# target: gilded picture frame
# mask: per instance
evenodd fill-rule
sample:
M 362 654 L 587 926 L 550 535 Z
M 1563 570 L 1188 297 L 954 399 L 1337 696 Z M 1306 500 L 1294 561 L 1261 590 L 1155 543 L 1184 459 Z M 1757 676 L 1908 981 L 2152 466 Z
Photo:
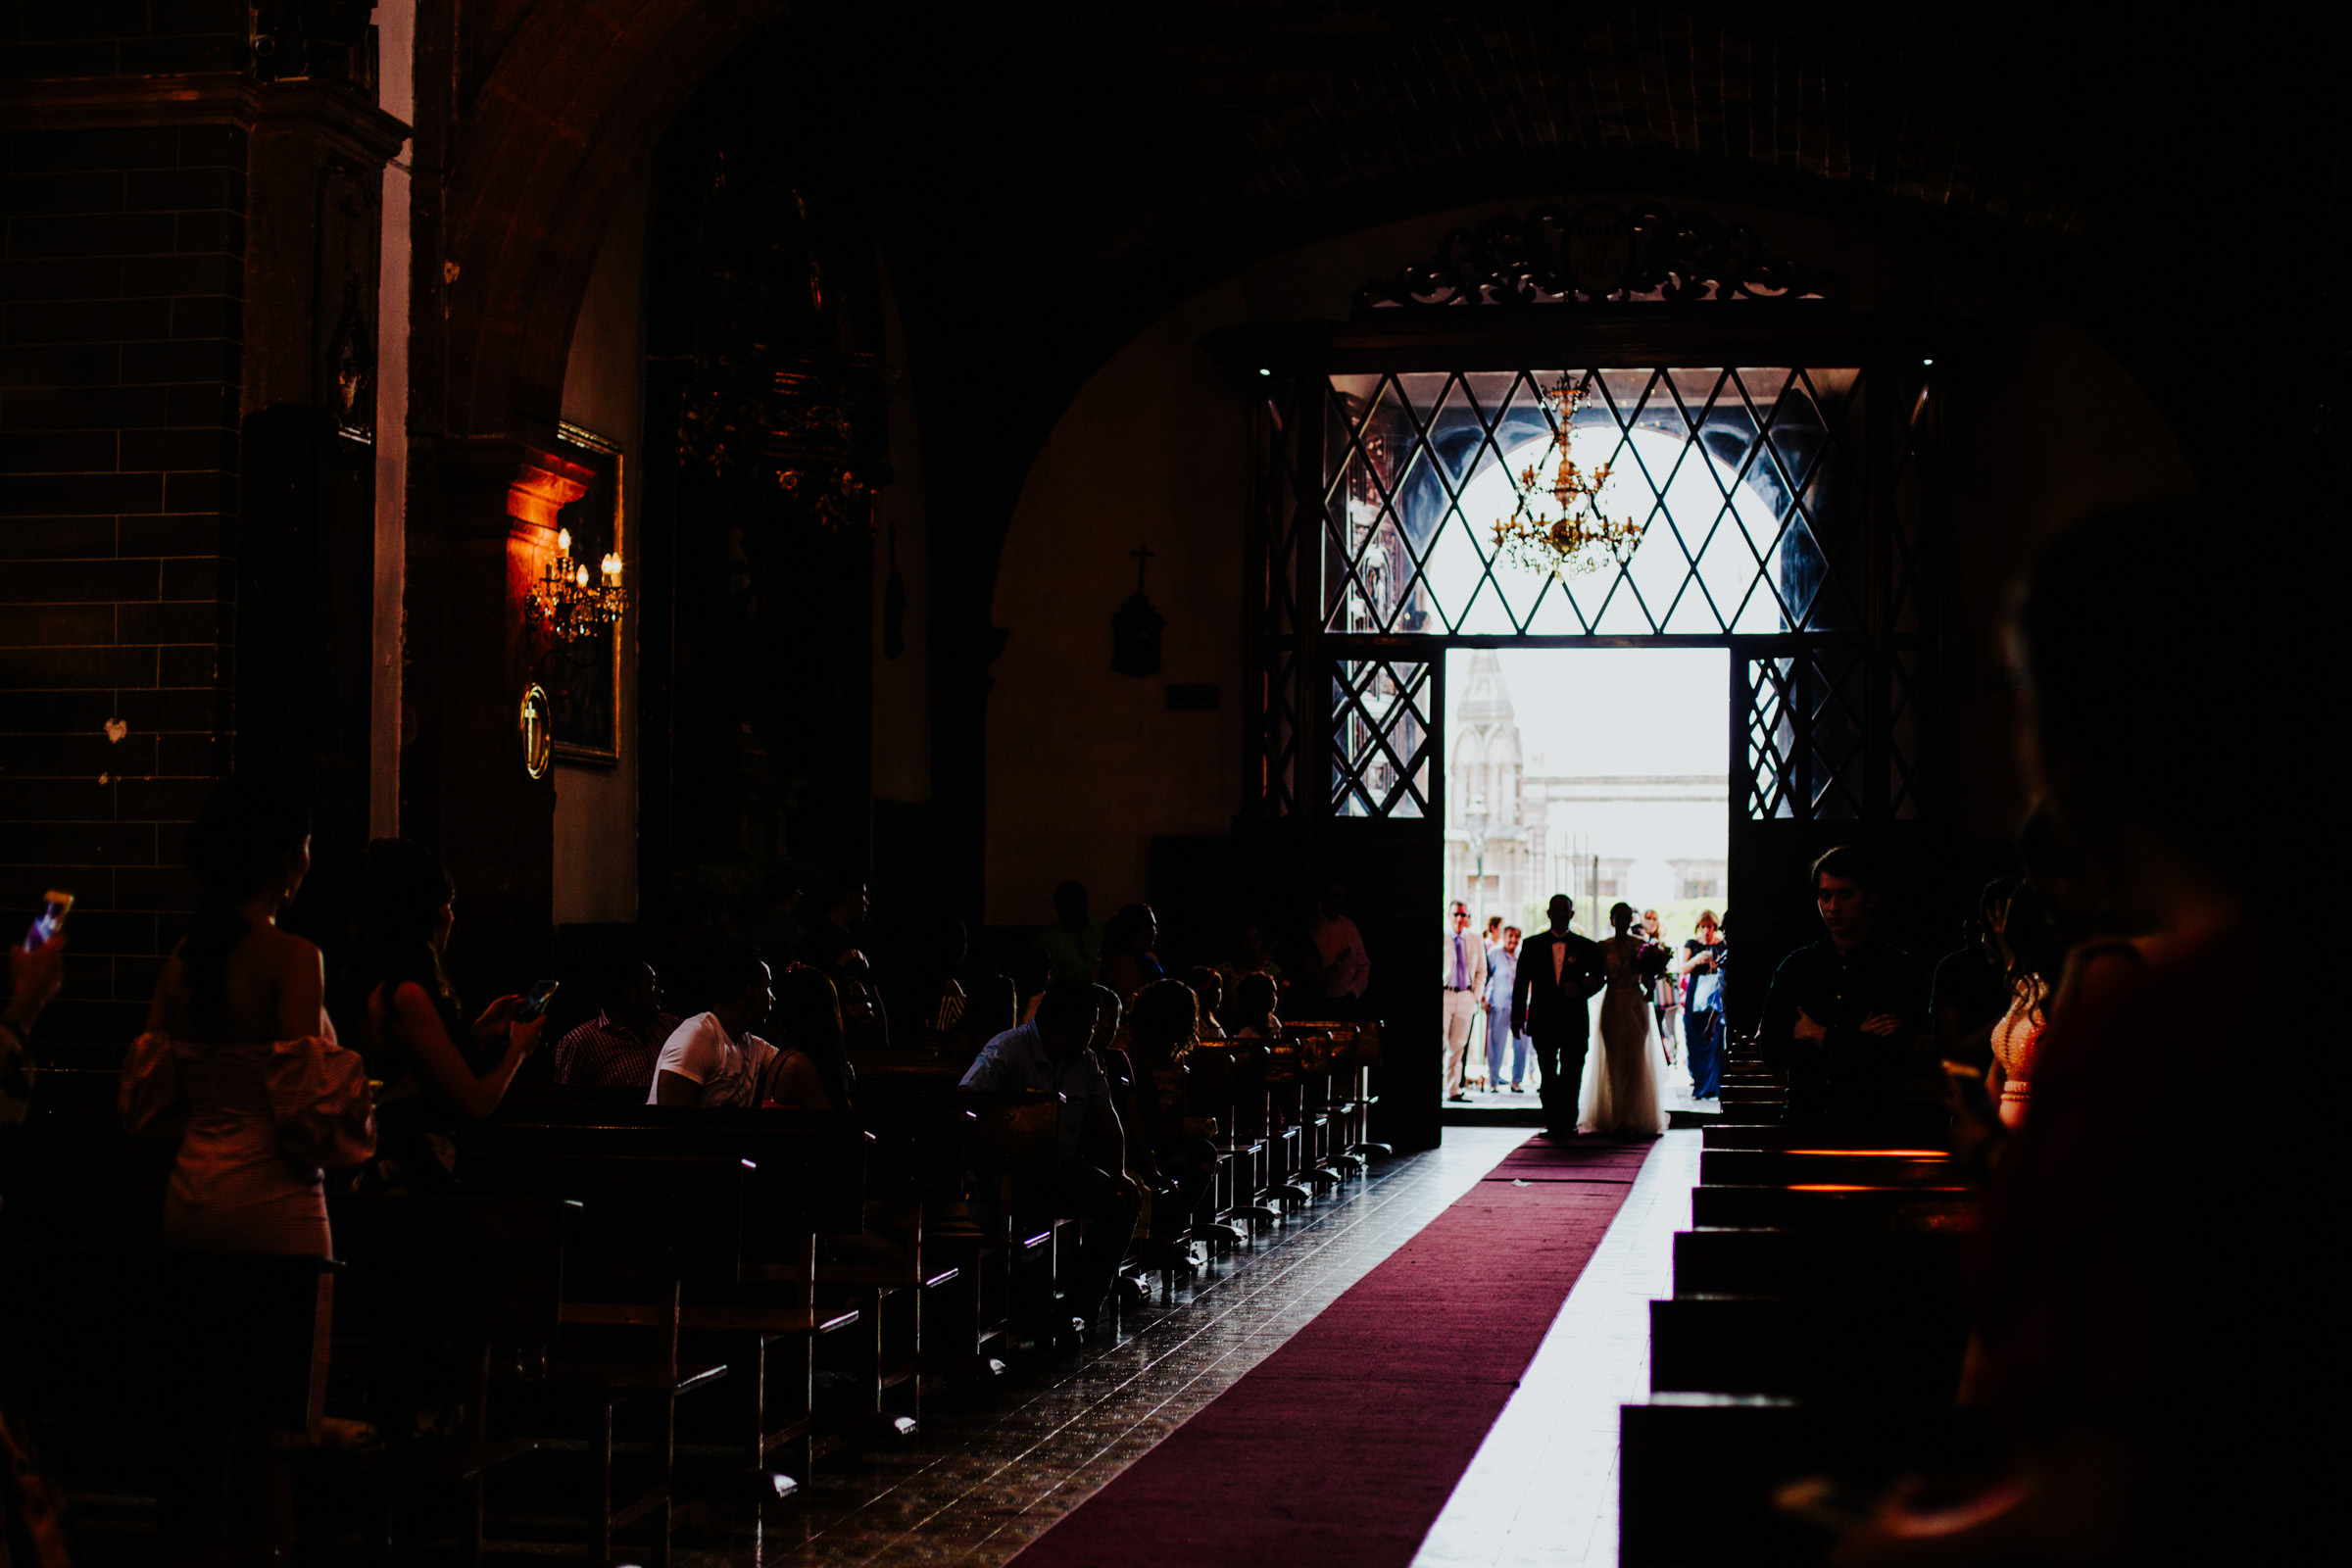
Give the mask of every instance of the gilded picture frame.
M 564 666 L 558 681 L 549 683 L 555 760 L 567 763 L 615 767 L 619 761 L 620 675 L 629 616 L 626 611 L 618 621 L 593 634 L 577 652 L 556 656 Z M 565 421 L 557 431 L 567 455 L 597 474 L 584 496 L 563 509 L 558 523 L 570 533 L 572 558 L 594 564 L 610 551 L 627 558 L 623 455 L 616 441 Z

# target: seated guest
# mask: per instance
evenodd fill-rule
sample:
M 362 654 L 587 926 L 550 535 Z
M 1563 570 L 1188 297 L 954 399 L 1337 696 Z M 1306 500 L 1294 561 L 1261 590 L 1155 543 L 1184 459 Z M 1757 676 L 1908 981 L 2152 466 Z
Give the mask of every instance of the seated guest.
M 715 991 L 725 999 L 718 1006 L 684 1020 L 661 1047 L 648 1104 L 713 1108 L 752 1108 L 761 1104 L 775 1047 L 750 1031 L 765 1023 L 775 1001 L 769 967 L 753 949 L 738 949 L 721 958 L 710 972 Z
M 2014 876 L 1995 879 L 1983 890 L 1975 913 L 1963 924 L 1962 945 L 1936 962 L 1931 985 L 1930 1012 L 1936 1049 L 1950 1058 L 1966 1039 L 1990 1027 L 2002 1014 L 2007 1003 L 2005 963 L 1994 929 L 1995 911 L 2009 900 L 2019 881 Z
M 1229 999 L 1236 994 L 1242 979 L 1250 973 L 1264 973 L 1280 984 L 1283 975 L 1282 966 L 1276 962 L 1268 950 L 1262 927 L 1249 923 L 1240 932 L 1233 956 L 1217 967 L 1223 995 Z
M 659 978 L 651 965 L 640 960 L 623 964 L 613 993 L 599 1016 L 574 1028 L 556 1043 L 553 1054 L 553 1080 L 557 1085 L 644 1089 L 651 1085 L 659 1050 L 681 1021 L 662 1008 Z
M 1172 1114 L 1161 1115 L 1162 1090 L 1199 1044 L 1202 1011 L 1196 994 L 1183 982 L 1160 981 L 1138 993 L 1127 1035 L 1136 1070 L 1134 1135 L 1129 1142 L 1146 1144 L 1152 1163 L 1143 1173 L 1162 1198 L 1152 1203 L 1152 1235 L 1173 1241 L 1183 1239 L 1199 1217 L 1198 1211 L 1215 1176 L 1217 1156 L 1213 1143 L 1183 1133 L 1184 1097 L 1179 1087 L 1172 1101 Z
M 1113 993 L 1123 1007 L 1143 987 L 1166 978 L 1166 972 L 1154 953 L 1158 930 L 1154 913 L 1148 905 L 1132 904 L 1121 908 L 1105 926 L 1098 981 Z
M 968 931 L 961 920 L 943 911 L 934 917 L 909 988 L 900 994 L 905 1017 L 911 1017 L 916 1038 L 906 1045 L 936 1052 L 941 1051 L 951 1035 L 956 1032 L 970 997 L 959 976 L 969 953 Z
M 223 783 L 188 832 L 186 855 L 200 891 L 189 934 L 163 965 L 143 1032 L 121 1070 L 121 1109 L 133 1135 L 174 1137 L 180 1143 L 164 1203 L 164 1245 L 174 1251 L 332 1256 L 323 1170 L 363 1164 L 375 1148 L 374 1108 L 362 1056 L 339 1045 L 325 1011 L 323 963 L 318 949 L 275 925 L 311 866 L 308 810 L 252 780 L 238 776 Z
M 820 971 L 803 966 L 788 971 L 775 986 L 774 1030 L 780 1043 L 767 1069 L 763 1103 L 784 1109 L 849 1110 L 856 1076 L 846 1056 L 843 1024 L 838 1000 L 830 981 Z
M 1103 1065 L 1088 1046 L 1098 1024 L 1098 999 L 1094 986 L 1065 980 L 1049 987 L 1032 1020 L 991 1039 L 960 1082 L 964 1088 L 992 1092 L 1035 1091 L 1060 1096 L 1054 1200 L 1056 1212 L 1085 1219 L 1085 1236 L 1072 1268 L 1066 1301 L 1072 1314 L 1092 1325 L 1102 1318 L 1117 1269 L 1130 1245 L 1143 1200 L 1142 1186 L 1127 1174 L 1126 1139 Z
M 803 942 L 798 959 L 822 971 L 833 981 L 840 1003 L 851 1051 L 889 1049 L 891 1042 L 890 1024 L 871 952 L 867 951 L 865 923 L 871 906 L 864 876 L 850 872 L 832 882 L 823 906 L 823 915 Z
M 1235 992 L 1228 1020 L 1232 1039 L 1279 1039 L 1283 1025 L 1276 1012 L 1279 1003 L 1278 990 L 1272 977 L 1261 972 L 1244 974 Z
M 1092 981 L 1100 969 L 1103 949 L 1104 927 L 1089 920 L 1089 892 L 1083 883 L 1069 879 L 1058 886 L 1052 897 L 1057 919 L 1039 936 L 1037 945 L 1046 963 L 1048 985 L 1056 980 Z
M 804 891 L 794 874 L 785 868 L 769 871 L 762 879 L 759 904 L 750 913 L 736 920 L 730 946 L 748 946 L 764 953 L 789 955 L 797 953 L 808 934 L 802 917 Z
M 1224 1030 L 1217 1018 L 1224 1004 L 1224 985 L 1219 970 L 1202 964 L 1187 970 L 1183 978 L 1197 998 L 1199 1016 L 1199 1038 L 1205 1040 L 1219 1040 L 1224 1038 Z
M 497 998 L 468 1028 L 441 963 L 455 927 L 454 885 L 434 855 L 411 840 L 379 839 L 368 846 L 362 912 L 341 993 L 354 1016 L 370 1071 L 386 1086 L 378 1102 L 378 1153 L 372 1181 L 390 1190 L 432 1191 L 455 1179 L 455 1150 L 444 1134 L 463 1123 L 487 1117 L 495 1110 L 542 1033 L 544 1016 L 516 1023 L 520 995 Z
M 2104 878 L 2057 829 L 2045 806 L 2030 813 L 2020 833 L 2018 849 L 2026 880 L 2046 906 L 2055 944 L 2066 954 L 2052 1002 L 2053 1011 L 2074 995 L 2088 989 L 2136 984 L 2160 944 L 2118 911 Z
M 974 974 L 969 985 L 970 996 L 961 1017 L 942 1045 L 943 1056 L 968 1063 L 987 1041 L 1015 1026 L 1020 1020 L 1019 995 L 1014 981 L 1003 974 Z
M 1763 1010 L 1758 1044 L 1771 1066 L 1788 1077 L 1785 1120 L 1793 1125 L 1876 1125 L 1902 1118 L 1908 1085 L 1921 1063 L 1919 1041 L 1925 1014 L 1926 978 L 1911 956 L 1883 939 L 1875 924 L 1880 892 L 1876 870 L 1860 849 L 1843 845 L 1821 856 L 1811 868 L 1816 906 L 1828 934 L 1823 940 L 1790 954 L 1774 973 Z
M 2314 1563 L 2333 1556 L 2335 1449 L 2311 1434 L 2342 1381 L 2344 1342 L 2333 1312 L 2316 1309 L 2342 1226 L 2335 1141 L 2265 1106 L 2277 1015 L 2261 1002 L 2278 953 L 2254 916 L 2308 870 L 2309 804 L 2330 798 L 2323 746 L 2309 744 L 2312 684 L 2282 675 L 2331 667 L 2319 640 L 2328 616 L 2300 604 L 2266 551 L 2210 548 L 2327 508 L 2292 498 L 2272 515 L 2227 496 L 2120 510 L 2059 537 L 2038 568 L 2022 611 L 2032 760 L 2055 827 L 2094 870 L 2119 929 L 2139 932 L 2144 962 L 2062 994 L 2035 1058 L 2031 1116 L 2010 1142 L 1977 1247 L 1979 1316 L 1969 1395 L 2003 1414 L 2016 1441 L 1999 1482 L 1942 1507 L 1906 1488 L 1838 1547 L 1835 1560 L 1861 1563 Z M 2262 1125 L 2257 1138 L 2214 1141 L 2240 1104 Z

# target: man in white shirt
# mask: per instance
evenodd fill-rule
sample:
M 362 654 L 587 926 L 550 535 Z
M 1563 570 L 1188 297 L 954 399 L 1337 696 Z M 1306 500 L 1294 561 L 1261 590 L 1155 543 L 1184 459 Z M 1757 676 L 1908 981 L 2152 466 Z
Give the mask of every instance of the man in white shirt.
M 1107 1074 L 1089 1045 L 1099 1016 L 1095 986 L 1066 978 L 1050 986 L 1031 1021 L 990 1039 L 960 1082 L 962 1087 L 978 1091 L 1054 1093 L 1060 1097 L 1055 1212 L 1085 1220 L 1085 1234 L 1065 1280 L 1065 1301 L 1072 1314 L 1092 1324 L 1101 1319 L 1116 1270 L 1131 1244 L 1143 1198 L 1143 1186 L 1126 1171 L 1125 1134 L 1117 1114 Z
M 1445 1063 L 1444 1091 L 1449 1101 L 1467 1101 L 1464 1072 L 1473 1020 L 1484 1010 L 1487 969 L 1485 946 L 1470 933 L 1471 915 L 1466 904 L 1458 901 L 1451 904 L 1443 959 Z
M 768 1070 L 778 1054 L 771 1044 L 749 1032 L 764 1022 L 773 1004 L 772 978 L 768 965 L 748 949 L 729 957 L 717 972 L 722 988 L 732 988 L 731 1001 L 680 1023 L 661 1047 L 648 1104 L 716 1108 L 756 1107 L 763 1102 Z

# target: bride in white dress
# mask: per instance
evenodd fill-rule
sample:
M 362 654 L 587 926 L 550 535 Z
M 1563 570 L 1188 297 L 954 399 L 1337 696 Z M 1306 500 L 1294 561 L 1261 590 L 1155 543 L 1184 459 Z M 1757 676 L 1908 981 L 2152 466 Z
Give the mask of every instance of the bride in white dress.
M 1580 1132 L 1626 1138 L 1654 1137 L 1662 1132 L 1664 1124 L 1657 1061 L 1659 1055 L 1649 985 L 1636 968 L 1642 942 L 1628 933 L 1634 911 L 1621 902 L 1609 911 L 1614 934 L 1598 944 L 1606 963 L 1607 980 L 1598 1010 L 1597 1059 L 1586 1065 L 1579 1120 Z

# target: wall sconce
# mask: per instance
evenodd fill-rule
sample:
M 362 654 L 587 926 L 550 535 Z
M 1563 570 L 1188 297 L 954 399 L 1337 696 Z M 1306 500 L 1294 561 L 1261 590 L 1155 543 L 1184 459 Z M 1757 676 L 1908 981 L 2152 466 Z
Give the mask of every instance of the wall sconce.
M 544 627 L 555 647 L 567 649 L 619 620 L 626 604 L 622 561 L 617 553 L 607 553 L 594 576 L 588 564 L 571 558 L 572 540 L 568 529 L 559 529 L 557 557 L 544 567 L 539 586 L 525 601 L 525 626 Z

